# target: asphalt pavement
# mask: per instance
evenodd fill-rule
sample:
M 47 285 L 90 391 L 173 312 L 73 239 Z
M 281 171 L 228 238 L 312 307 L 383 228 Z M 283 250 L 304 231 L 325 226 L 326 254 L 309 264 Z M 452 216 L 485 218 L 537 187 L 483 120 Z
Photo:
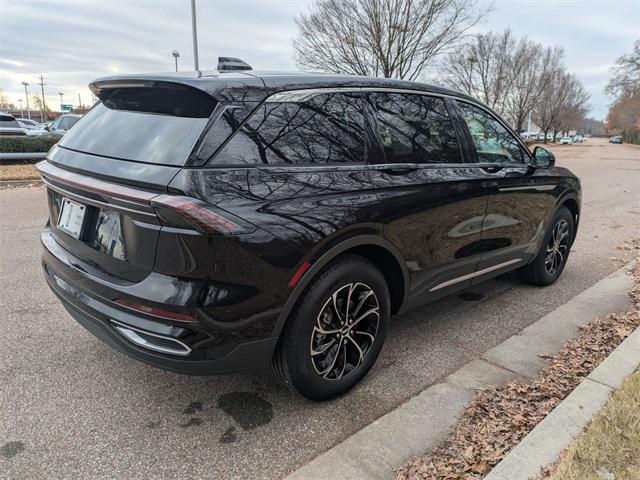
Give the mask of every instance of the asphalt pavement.
M 329 403 L 311 403 L 291 394 L 266 371 L 211 377 L 189 377 L 159 370 L 133 360 L 101 343 L 74 322 L 48 289 L 40 272 L 39 232 L 47 217 L 44 188 L 0 189 L 0 441 L 0 478 L 277 478 L 281 478 L 476 357 L 516 333 L 619 268 L 621 258 L 632 258 L 629 251 L 616 249 L 640 234 L 640 148 L 594 140 L 582 144 L 554 147 L 559 165 L 568 167 L 583 179 L 583 208 L 580 229 L 564 274 L 554 286 L 542 289 L 520 284 L 513 275 L 505 275 L 461 294 L 394 318 L 385 348 L 367 379 L 350 394 Z

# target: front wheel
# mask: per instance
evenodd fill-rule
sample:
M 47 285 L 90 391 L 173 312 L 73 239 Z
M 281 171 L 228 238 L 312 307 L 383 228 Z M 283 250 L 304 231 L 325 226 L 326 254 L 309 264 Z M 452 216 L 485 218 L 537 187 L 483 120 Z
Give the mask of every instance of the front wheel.
M 327 400 L 344 394 L 362 380 L 375 362 L 384 342 L 388 320 L 390 316 L 390 294 L 384 276 L 371 262 L 359 256 L 349 255 L 340 259 L 323 270 L 312 282 L 298 300 L 286 325 L 272 363 L 274 372 L 294 391 L 311 400 Z
M 574 219 L 571 213 L 565 206 L 559 208 L 553 217 L 538 254 L 532 263 L 518 270 L 520 277 L 526 282 L 534 285 L 543 286 L 549 285 L 555 282 L 559 277 L 566 265 L 574 237 L 575 227 Z

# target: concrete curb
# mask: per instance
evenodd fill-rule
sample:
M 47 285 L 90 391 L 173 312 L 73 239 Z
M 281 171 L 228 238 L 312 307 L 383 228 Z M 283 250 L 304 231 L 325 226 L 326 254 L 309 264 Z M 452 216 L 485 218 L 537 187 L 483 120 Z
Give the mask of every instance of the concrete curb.
M 476 389 L 502 385 L 514 377 L 534 377 L 544 360 L 540 355 L 555 354 L 565 342 L 575 337 L 579 326 L 588 323 L 596 317 L 627 309 L 630 304 L 628 292 L 634 283 L 624 267 L 581 293 L 541 319 L 487 352 L 481 358 L 472 360 L 438 384 L 432 385 L 419 394 L 289 475 L 285 480 L 347 480 L 371 480 L 392 478 L 395 470 L 409 459 L 432 449 L 444 440 L 474 396 Z
M 559 456 L 570 444 L 604 405 L 613 391 L 620 387 L 626 377 L 635 371 L 640 364 L 640 327 L 626 339 L 540 423 L 485 477 L 485 480 L 524 480 L 537 477 L 542 469 L 556 461 Z

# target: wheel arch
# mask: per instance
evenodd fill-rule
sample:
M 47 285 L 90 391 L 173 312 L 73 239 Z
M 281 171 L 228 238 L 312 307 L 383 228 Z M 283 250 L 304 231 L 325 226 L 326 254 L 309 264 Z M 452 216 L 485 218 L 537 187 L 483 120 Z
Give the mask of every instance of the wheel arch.
M 331 248 L 314 261 L 293 289 L 279 315 L 274 330 L 274 336 L 279 337 L 290 314 L 296 302 L 306 288 L 323 268 L 341 255 L 350 254 L 359 255 L 367 259 L 377 266 L 387 281 L 391 297 L 391 308 L 392 314 L 399 312 L 405 303 L 409 286 L 409 277 L 407 268 L 402 256 L 395 246 L 389 241 L 377 235 L 361 235 L 344 240 Z
M 572 244 L 577 234 L 578 226 L 580 218 L 580 201 L 577 192 L 569 192 L 561 197 L 558 202 L 554 214 L 559 208 L 564 207 L 568 208 L 572 215 L 574 220 L 574 228 Z

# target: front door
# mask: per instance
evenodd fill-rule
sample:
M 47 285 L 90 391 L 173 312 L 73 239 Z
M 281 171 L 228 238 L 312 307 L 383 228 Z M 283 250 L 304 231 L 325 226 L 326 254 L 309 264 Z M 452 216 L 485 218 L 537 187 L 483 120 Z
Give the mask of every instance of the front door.
M 457 101 L 459 111 L 466 124 L 474 147 L 478 165 L 483 172 L 485 188 L 488 194 L 487 211 L 482 231 L 484 253 L 478 266 L 478 273 L 484 272 L 494 275 L 527 263 L 534 257 L 544 234 L 548 212 L 552 211 L 556 198 L 553 191 L 558 187 L 551 177 L 534 169 L 531 165 L 531 159 L 528 151 L 516 137 L 499 119 L 483 108 L 461 101 Z M 486 276 L 478 275 L 476 280 L 481 280 Z
M 380 93 L 369 94 L 380 147 L 378 157 L 374 155 L 369 177 L 378 196 L 385 237 L 395 244 L 406 260 L 411 282 L 407 306 L 414 306 L 467 286 L 480 258 L 481 229 L 486 209 L 487 198 L 482 185 L 482 178 L 475 164 L 466 162 L 457 131 L 444 98 L 422 94 Z

